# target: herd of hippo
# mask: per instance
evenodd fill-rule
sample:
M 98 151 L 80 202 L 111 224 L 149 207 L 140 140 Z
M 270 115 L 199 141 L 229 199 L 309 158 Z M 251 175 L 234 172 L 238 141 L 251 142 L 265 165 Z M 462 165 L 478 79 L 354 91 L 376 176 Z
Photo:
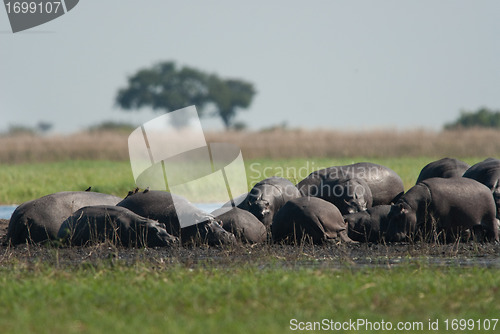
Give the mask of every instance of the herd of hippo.
M 376 164 L 363 162 L 345 166 L 335 166 L 315 171 L 296 185 L 281 177 L 271 177 L 257 183 L 248 194 L 241 195 L 238 206 L 233 208 L 230 203 L 211 213 L 204 212 L 186 200 L 168 192 L 148 190 L 130 192 L 124 199 L 110 195 L 88 191 L 55 193 L 24 203 L 17 208 L 10 219 L 7 238 L 11 244 L 34 243 L 56 240 L 72 245 L 85 245 L 106 241 L 129 247 L 149 247 L 196 244 L 223 245 L 240 242 L 249 243 L 275 242 L 296 243 L 307 241 L 319 244 L 327 242 L 394 242 L 415 240 L 453 242 L 458 240 L 499 241 L 500 193 L 500 160 L 490 158 L 471 166 L 457 159 L 445 158 L 430 163 L 422 169 L 415 186 L 405 192 L 402 180 L 392 169 Z M 201 223 L 182 228 L 177 217 L 179 213 L 192 215 Z

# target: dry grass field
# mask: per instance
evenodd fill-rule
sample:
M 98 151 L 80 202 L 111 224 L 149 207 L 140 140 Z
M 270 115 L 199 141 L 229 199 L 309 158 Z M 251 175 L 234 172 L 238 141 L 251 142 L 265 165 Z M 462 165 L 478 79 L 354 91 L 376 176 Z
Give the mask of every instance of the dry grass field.
M 328 130 L 286 130 L 239 132 L 222 132 L 206 133 L 206 139 L 210 142 L 227 142 L 236 144 L 241 148 L 245 159 L 266 158 L 272 159 L 295 158 L 361 157 L 370 158 L 415 157 L 443 157 L 447 156 L 460 158 L 471 157 L 500 156 L 500 131 L 492 130 L 475 129 L 469 130 L 435 132 L 422 130 L 404 131 L 380 131 L 348 132 Z M 128 134 L 121 132 L 84 132 L 70 135 L 34 136 L 25 135 L 15 136 L 0 136 L 0 163 L 9 164 L 33 162 L 48 162 L 66 160 L 103 160 L 124 161 L 128 160 L 127 138 Z

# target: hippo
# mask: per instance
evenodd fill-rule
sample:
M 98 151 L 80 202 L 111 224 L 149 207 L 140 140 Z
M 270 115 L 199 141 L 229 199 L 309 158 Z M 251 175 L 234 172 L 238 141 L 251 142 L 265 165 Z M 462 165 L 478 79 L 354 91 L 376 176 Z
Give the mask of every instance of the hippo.
M 332 204 L 322 199 L 315 197 L 300 197 L 289 201 L 281 208 L 275 216 L 271 226 L 272 238 L 274 242 L 300 243 L 309 240 L 316 244 L 321 244 L 330 241 L 335 241 L 352 242 L 347 233 L 347 225 L 344 221 L 340 211 Z
M 147 218 L 155 220 L 165 225 L 167 232 L 175 236 L 180 236 L 180 225 L 173 199 L 174 197 L 180 202 L 185 203 L 187 208 L 192 208 L 194 212 L 198 212 L 199 210 L 185 199 L 165 191 L 148 190 L 148 191 L 129 193 L 126 198 L 120 201 L 117 205 L 118 206 L 127 208 L 139 215 Z M 207 215 L 207 221 L 209 218 L 208 214 L 200 212 L 200 215 Z
M 421 171 L 416 182 L 417 183 L 429 178 L 438 177 L 442 178 L 461 177 L 470 167 L 470 165 L 460 160 L 453 158 L 446 158 L 448 157 L 432 162 L 426 165 Z
M 10 220 L 8 229 L 7 238 L 14 245 L 27 242 L 37 243 L 49 240 L 55 240 L 62 223 L 77 210 L 85 206 L 98 205 L 115 205 L 122 199 L 118 197 L 101 193 L 86 191 L 79 191 L 75 192 L 60 192 L 47 195 L 24 203 L 17 207 Z
M 117 204 L 118 206 L 127 208 L 139 215 L 147 218 L 155 220 L 165 225 L 166 231 L 173 236 L 180 237 L 183 244 L 202 243 L 207 243 L 210 245 L 215 245 L 232 244 L 236 242 L 235 236 L 224 230 L 216 220 L 214 216 L 203 211 L 197 208 L 187 200 L 174 194 L 164 191 L 151 190 L 131 194 Z M 198 221 L 201 223 L 181 228 L 178 215 L 185 217 L 191 216 L 193 221 Z M 174 197 L 176 201 L 174 206 Z
M 367 182 L 363 179 L 350 176 L 341 176 L 338 178 L 328 178 L 324 180 L 321 185 L 322 186 L 321 190 L 322 192 L 320 198 L 324 199 L 332 203 L 340 210 L 343 215 L 350 213 L 352 213 L 364 211 L 373 206 L 373 195 Z
M 288 201 L 295 198 L 301 197 L 300 193 L 293 183 L 286 179 L 279 177 L 270 177 L 258 182 L 250 191 L 246 199 L 239 207 L 247 210 L 253 214 L 268 228 L 271 224 L 275 215 L 284 204 Z
M 297 187 L 303 196 L 310 196 L 322 198 L 336 205 L 340 210 L 342 214 L 346 214 L 363 211 L 372 206 L 385 205 L 393 203 L 404 193 L 404 188 L 402 180 L 393 170 L 381 165 L 365 162 L 342 166 L 335 166 L 319 170 L 312 173 L 307 177 L 298 183 Z
M 397 203 L 391 207 L 389 214 L 389 224 L 386 235 L 386 241 L 401 241 L 408 238 L 412 240 L 418 238 L 425 240 L 442 240 L 446 242 L 456 241 L 467 229 L 480 234 L 485 231 L 486 240 L 497 241 L 499 238 L 495 204 L 490 191 L 486 186 L 474 180 L 466 178 L 430 178 L 419 183 L 413 187 L 399 199 Z
M 380 205 L 369 208 L 365 211 L 344 215 L 344 219 L 348 226 L 348 235 L 352 240 L 360 242 L 369 242 L 378 243 L 382 241 L 388 226 L 388 215 L 391 209 L 392 205 Z
M 178 244 L 178 238 L 168 234 L 163 225 L 153 220 L 142 217 L 123 207 L 115 206 L 99 205 L 83 207 L 75 212 L 63 222 L 57 236 L 60 239 L 70 244 L 79 246 L 108 241 L 112 242 L 113 244 L 128 247 L 159 247 L 172 246 Z
M 253 214 L 245 210 L 236 207 L 231 209 L 223 208 L 218 209 L 212 212 L 216 219 L 222 222 L 223 229 L 233 234 L 239 240 L 245 243 L 250 243 L 250 244 L 266 242 L 267 240 L 267 230 L 263 223 L 256 218 Z
M 490 189 L 493 195 L 496 204 L 497 212 L 497 218 L 500 218 L 500 160 L 493 158 L 488 158 L 483 161 L 476 164 L 469 168 L 463 175 L 463 177 L 473 179 L 483 184 Z

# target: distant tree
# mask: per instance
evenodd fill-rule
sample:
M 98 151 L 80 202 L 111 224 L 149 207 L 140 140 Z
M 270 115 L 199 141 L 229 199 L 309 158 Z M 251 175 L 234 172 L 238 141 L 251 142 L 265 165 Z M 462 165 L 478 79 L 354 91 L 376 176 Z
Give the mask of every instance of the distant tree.
M 49 132 L 52 127 L 53 127 L 52 123 L 45 122 L 43 121 L 39 121 L 36 126 L 32 126 L 24 125 L 17 124 L 9 125 L 8 129 L 6 133 L 8 135 L 29 135 L 34 136 L 39 135 L 43 135 Z
M 475 111 L 461 111 L 459 118 L 455 121 L 447 124 L 443 127 L 448 130 L 463 128 L 481 127 L 486 128 L 496 128 L 500 129 L 500 111 L 494 111 L 489 109 L 485 107 L 482 107 Z
M 8 135 L 35 135 L 37 134 L 36 130 L 32 127 L 23 125 L 13 124 L 15 125 L 9 125 L 7 132 Z
M 39 133 L 44 134 L 48 132 L 52 129 L 53 125 L 54 124 L 43 121 L 39 121 L 41 122 L 38 122 L 36 127 Z
M 110 121 L 103 121 L 105 122 L 88 127 L 88 131 L 91 132 L 99 132 L 103 131 L 118 132 L 131 133 L 136 127 L 137 129 L 137 125 L 132 124 L 124 122 Z
M 126 88 L 119 89 L 116 99 L 116 103 L 125 110 L 139 109 L 143 107 L 150 107 L 154 110 L 163 110 L 168 112 L 192 105 L 196 105 L 201 117 L 207 110 L 211 111 L 209 115 L 217 115 L 221 118 L 226 128 L 230 128 L 239 109 L 244 109 L 249 107 L 255 94 L 253 84 L 241 80 L 229 79 L 222 79 L 214 74 L 208 74 L 193 68 L 188 67 L 178 68 L 174 62 L 161 62 L 150 68 L 140 70 L 128 79 L 128 84 Z M 181 124 L 183 120 L 175 120 Z
M 231 128 L 235 131 L 243 131 L 247 129 L 247 125 L 246 123 L 241 121 L 236 121 L 238 122 L 234 122 Z
M 227 129 L 231 127 L 238 109 L 240 108 L 244 109 L 249 107 L 252 101 L 255 92 L 252 84 L 238 80 L 223 80 L 214 75 L 211 75 L 208 81 L 208 85 L 209 91 L 208 95 L 209 99 L 215 106 L 215 113 L 220 116 L 226 128 Z

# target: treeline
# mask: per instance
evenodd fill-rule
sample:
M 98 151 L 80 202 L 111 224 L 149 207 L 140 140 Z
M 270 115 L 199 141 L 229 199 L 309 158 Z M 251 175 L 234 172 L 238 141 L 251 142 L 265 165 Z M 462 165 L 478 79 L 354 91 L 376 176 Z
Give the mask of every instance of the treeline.
M 459 118 L 455 121 L 451 123 L 445 124 L 444 129 L 447 130 L 452 130 L 464 128 L 487 128 L 500 129 L 500 110 L 492 110 L 486 107 L 482 107 L 475 111 L 461 111 Z

